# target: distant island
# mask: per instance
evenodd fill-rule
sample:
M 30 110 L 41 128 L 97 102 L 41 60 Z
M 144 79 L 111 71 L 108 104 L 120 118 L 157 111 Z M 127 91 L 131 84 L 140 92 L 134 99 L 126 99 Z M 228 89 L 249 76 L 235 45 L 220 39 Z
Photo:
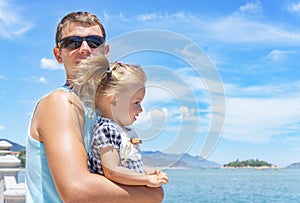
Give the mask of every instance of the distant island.
M 289 168 L 300 168 L 300 162 L 296 162 L 296 163 L 291 164 L 288 166 L 286 167 Z
M 257 168 L 261 169 L 270 168 L 280 168 L 277 166 L 272 164 L 265 161 L 263 161 L 256 159 L 250 159 L 243 161 L 239 161 L 238 159 L 235 161 L 227 163 L 229 164 L 225 164 L 220 168 Z
M 161 168 L 170 169 L 178 169 L 199 168 L 219 168 L 220 166 L 218 163 L 204 159 L 199 156 L 190 156 L 192 155 L 186 153 L 178 154 L 169 154 L 158 151 L 142 151 L 142 157 L 144 164 L 148 166 Z

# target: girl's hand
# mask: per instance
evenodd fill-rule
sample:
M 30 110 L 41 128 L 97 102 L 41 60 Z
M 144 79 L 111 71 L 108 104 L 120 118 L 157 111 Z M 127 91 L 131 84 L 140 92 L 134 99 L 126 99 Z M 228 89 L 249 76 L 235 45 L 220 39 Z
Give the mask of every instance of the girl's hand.
M 146 185 L 149 187 L 159 187 L 163 184 L 167 184 L 168 182 L 168 178 L 166 174 L 162 172 L 159 174 L 154 174 L 147 176 L 149 177 L 148 181 L 149 179 L 149 183 Z

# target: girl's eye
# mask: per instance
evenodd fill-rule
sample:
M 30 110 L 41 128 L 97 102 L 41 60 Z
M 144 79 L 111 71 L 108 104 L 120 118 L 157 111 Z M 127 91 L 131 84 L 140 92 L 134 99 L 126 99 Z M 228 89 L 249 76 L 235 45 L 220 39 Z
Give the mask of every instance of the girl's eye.
M 135 101 L 134 104 L 136 105 L 138 105 L 142 102 L 138 101 Z

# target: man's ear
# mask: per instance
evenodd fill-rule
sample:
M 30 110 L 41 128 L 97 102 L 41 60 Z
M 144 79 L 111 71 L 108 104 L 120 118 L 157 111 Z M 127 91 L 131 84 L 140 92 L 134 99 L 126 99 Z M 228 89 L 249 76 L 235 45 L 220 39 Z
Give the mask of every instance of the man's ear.
M 106 44 L 105 47 L 105 55 L 108 59 L 109 55 L 110 48 L 109 44 Z
M 54 55 L 58 63 L 62 64 L 63 62 L 61 56 L 61 50 L 57 47 L 56 46 L 53 50 Z

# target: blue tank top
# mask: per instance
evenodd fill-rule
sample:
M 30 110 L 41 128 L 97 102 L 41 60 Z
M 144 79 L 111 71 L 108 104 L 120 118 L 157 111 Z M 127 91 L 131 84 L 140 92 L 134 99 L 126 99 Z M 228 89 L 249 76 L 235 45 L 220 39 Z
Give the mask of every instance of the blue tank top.
M 28 133 L 26 141 L 26 176 L 25 180 L 26 188 L 26 203 L 39 203 L 41 202 L 46 203 L 51 203 L 62 202 L 57 192 L 51 175 L 49 170 L 45 151 L 44 144 L 32 138 L 30 134 L 30 123 Z M 88 154 L 91 146 L 92 135 L 92 131 L 95 124 L 98 118 L 97 114 L 93 110 L 89 108 L 83 103 L 84 111 L 85 115 L 84 126 L 84 139 L 85 147 Z M 53 91 L 62 90 L 74 93 L 66 85 Z

